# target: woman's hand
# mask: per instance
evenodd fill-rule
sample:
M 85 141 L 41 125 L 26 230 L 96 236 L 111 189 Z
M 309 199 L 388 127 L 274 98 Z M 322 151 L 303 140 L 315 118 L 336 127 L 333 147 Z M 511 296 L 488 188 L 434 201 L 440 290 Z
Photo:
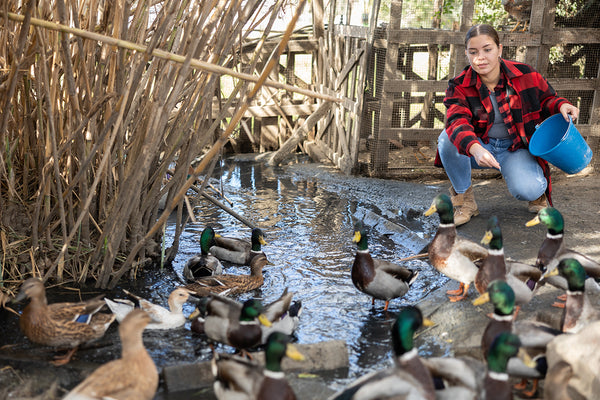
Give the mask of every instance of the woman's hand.
M 474 143 L 469 149 L 469 152 L 474 159 L 480 167 L 486 167 L 495 168 L 499 170 L 501 169 L 499 164 L 493 155 L 482 146 L 478 143 Z
M 569 114 L 573 120 L 577 119 L 579 114 L 579 109 L 571 104 L 565 103 L 563 104 L 562 104 L 559 110 L 562 115 L 566 121 L 569 121 Z

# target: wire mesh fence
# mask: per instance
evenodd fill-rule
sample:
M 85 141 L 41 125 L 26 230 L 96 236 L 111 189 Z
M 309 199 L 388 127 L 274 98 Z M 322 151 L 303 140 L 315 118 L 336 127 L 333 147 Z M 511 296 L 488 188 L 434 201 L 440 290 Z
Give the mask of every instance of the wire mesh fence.
M 378 175 L 431 173 L 436 151 L 437 136 L 443 131 L 446 110 L 443 101 L 448 79 L 458 74 L 467 63 L 462 42 L 465 33 L 457 30 L 457 21 L 446 21 L 445 25 L 453 29 L 436 29 L 440 41 L 432 45 L 433 30 L 423 28 L 411 7 L 403 7 L 401 15 L 390 14 L 390 21 L 379 25 L 375 33 L 373 50 L 368 61 L 359 160 L 362 171 Z M 511 5 L 517 7 L 518 0 L 504 2 L 506 17 L 503 24 L 497 26 L 503 45 L 503 58 L 531 64 L 546 77 L 559 96 L 565 97 L 581 110 L 576 124 L 595 154 L 591 166 L 598 166 L 600 150 L 598 139 L 600 135 L 600 91 L 598 87 L 600 56 L 600 1 L 556 2 L 545 1 L 543 9 L 532 12 L 531 1 L 525 13 L 510 12 Z M 416 26 L 423 34 L 414 33 Z

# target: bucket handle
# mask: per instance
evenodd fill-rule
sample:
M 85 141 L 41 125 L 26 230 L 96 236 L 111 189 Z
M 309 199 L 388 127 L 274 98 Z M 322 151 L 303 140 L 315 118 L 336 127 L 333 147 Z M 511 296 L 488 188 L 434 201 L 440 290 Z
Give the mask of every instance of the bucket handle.
M 569 120 L 569 124 L 572 124 L 573 122 L 571 115 L 568 115 Z M 537 130 L 541 124 L 540 122 L 539 124 L 537 124 L 535 125 L 535 129 Z

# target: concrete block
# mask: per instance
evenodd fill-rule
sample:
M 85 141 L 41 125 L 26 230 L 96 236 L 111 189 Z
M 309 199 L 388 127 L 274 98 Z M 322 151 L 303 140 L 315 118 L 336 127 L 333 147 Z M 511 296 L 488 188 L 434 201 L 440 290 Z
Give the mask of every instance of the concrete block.
M 294 344 L 305 357 L 305 361 L 295 361 L 284 357 L 281 368 L 286 372 L 293 373 L 307 373 L 319 371 L 345 369 L 349 368 L 349 357 L 346 342 L 341 339 L 311 344 Z M 170 392 L 193 390 L 212 385 L 213 377 L 211 370 L 210 361 L 196 363 L 180 364 L 164 367 L 162 372 L 166 390 Z M 253 360 L 264 367 L 264 351 L 252 353 Z

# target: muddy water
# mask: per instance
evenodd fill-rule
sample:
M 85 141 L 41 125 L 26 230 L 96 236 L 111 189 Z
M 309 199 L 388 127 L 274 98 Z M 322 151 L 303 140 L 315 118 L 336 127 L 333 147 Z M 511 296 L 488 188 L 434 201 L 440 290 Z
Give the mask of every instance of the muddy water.
M 342 338 L 348 345 L 350 364 L 347 376 L 334 376 L 329 382 L 330 388 L 337 389 L 364 373 L 391 365 L 391 355 L 389 329 L 400 306 L 415 303 L 446 282 L 424 260 L 407 261 L 406 266 L 420 271 L 419 277 L 406 297 L 392 301 L 388 312 L 383 311 L 384 301 L 376 301 L 373 307 L 370 298 L 357 290 L 351 282 L 350 269 L 356 249 L 352 240 L 354 223 L 361 218 L 370 229 L 370 250 L 373 256 L 393 261 L 418 252 L 427 243 L 435 229 L 436 220 L 421 216 L 439 189 L 415 184 L 344 176 L 332 169 L 314 165 L 301 158 L 292 165 L 280 168 L 265 167 L 260 161 L 238 159 L 220 161 L 211 182 L 216 187 L 221 187 L 236 212 L 253 221 L 265 231 L 268 245 L 262 247 L 272 264 L 264 268 L 265 282 L 261 290 L 238 296 L 241 301 L 251 296 L 261 297 L 268 302 L 278 297 L 287 286 L 305 307 L 295 338 L 298 343 L 314 343 Z M 125 282 L 122 286 L 164 306 L 171 290 L 181 284 L 180 277 L 186 260 L 199 251 L 199 234 L 208 223 L 224 236 L 250 237 L 250 229 L 225 211 L 190 192 L 196 223 L 189 222 L 181 238 L 179 252 L 171 267 L 141 272 L 135 281 Z M 210 359 L 210 350 L 203 339 L 186 328 L 167 332 L 149 331 L 144 332 L 145 345 L 159 368 L 180 363 L 196 362 Z M 117 357 L 120 351 L 116 326 L 112 326 L 104 339 L 95 348 L 79 351 L 79 360 L 101 363 Z M 19 335 L 15 317 L 6 316 L 0 335 L 5 343 L 15 343 L 24 351 L 37 349 Z M 50 295 L 63 300 L 78 295 L 64 289 L 56 290 Z M 248 273 L 247 267 L 236 267 L 225 264 L 227 273 Z M 166 229 L 166 246 L 170 245 L 174 227 L 171 222 Z M 122 297 L 120 287 L 107 296 Z M 187 304 L 183 310 L 187 314 L 193 310 L 193 305 Z M 419 348 L 421 353 L 427 355 L 427 346 Z

